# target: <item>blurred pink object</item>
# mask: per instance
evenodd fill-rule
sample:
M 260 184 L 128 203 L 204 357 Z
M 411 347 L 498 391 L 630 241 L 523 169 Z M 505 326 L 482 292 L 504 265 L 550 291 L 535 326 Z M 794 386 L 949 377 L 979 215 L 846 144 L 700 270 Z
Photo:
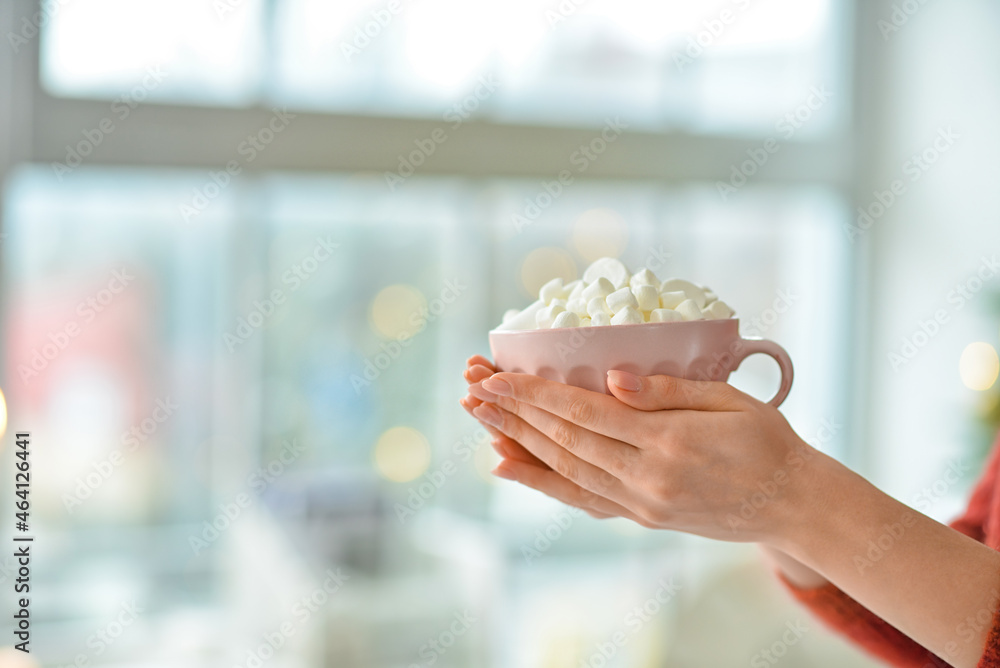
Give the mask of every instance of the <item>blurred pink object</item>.
M 768 340 L 740 338 L 738 318 L 726 319 L 516 331 L 490 331 L 489 340 L 494 362 L 499 370 L 532 374 L 594 391 L 607 393 L 606 371 L 617 369 L 640 375 L 667 375 L 694 380 L 726 381 L 748 355 L 759 353 L 770 355 L 779 363 L 782 377 L 778 392 L 768 403 L 776 407 L 784 401 L 792 385 L 793 369 L 790 357 L 782 347 Z

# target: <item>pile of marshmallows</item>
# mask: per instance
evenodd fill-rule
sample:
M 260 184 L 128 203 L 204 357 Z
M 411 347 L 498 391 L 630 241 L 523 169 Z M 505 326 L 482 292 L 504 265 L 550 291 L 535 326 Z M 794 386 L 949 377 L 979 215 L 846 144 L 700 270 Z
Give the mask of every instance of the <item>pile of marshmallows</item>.
M 521 330 L 651 323 L 730 318 L 735 312 L 709 289 L 681 279 L 671 279 L 661 282 L 648 268 L 631 275 L 624 264 L 613 258 L 602 258 L 592 263 L 584 273 L 582 280 L 575 280 L 564 285 L 561 278 L 553 279 L 541 287 L 538 300 L 522 311 L 512 310 L 505 313 L 500 330 Z

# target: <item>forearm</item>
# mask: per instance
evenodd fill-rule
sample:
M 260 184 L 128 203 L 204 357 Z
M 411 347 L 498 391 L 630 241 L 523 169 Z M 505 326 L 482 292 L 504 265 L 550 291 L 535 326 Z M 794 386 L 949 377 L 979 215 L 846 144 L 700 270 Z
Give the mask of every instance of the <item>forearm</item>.
M 801 589 L 812 589 L 824 586 L 829 582 L 825 577 L 783 552 L 771 546 L 762 544 L 760 547 L 765 559 L 793 585 Z
M 1000 594 L 1000 553 L 915 511 L 883 493 L 856 474 L 824 457 L 812 470 L 805 495 L 783 519 L 783 529 L 770 546 L 831 581 L 851 597 L 920 644 L 958 668 L 974 667 L 981 657 Z

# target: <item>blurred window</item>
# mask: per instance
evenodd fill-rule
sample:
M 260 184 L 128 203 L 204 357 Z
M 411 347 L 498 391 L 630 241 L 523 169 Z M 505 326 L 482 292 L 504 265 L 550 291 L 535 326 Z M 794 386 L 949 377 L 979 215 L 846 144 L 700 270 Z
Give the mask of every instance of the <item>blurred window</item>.
M 56 12 L 43 41 L 42 82 L 49 91 L 60 96 L 113 97 L 142 78 L 149 67 L 165 71 L 168 77 L 147 96 L 163 102 L 215 105 L 277 104 L 336 113 L 439 117 L 451 111 L 502 122 L 600 126 L 608 116 L 619 116 L 633 128 L 750 134 L 771 129 L 777 119 L 800 104 L 810 86 L 840 87 L 838 23 L 831 0 L 725 0 L 699 4 L 676 0 L 592 0 L 588 3 L 472 0 L 240 0 L 77 0 Z M 845 107 L 843 98 L 818 110 L 799 138 L 832 129 Z M 457 112 L 453 105 L 488 82 L 490 93 Z

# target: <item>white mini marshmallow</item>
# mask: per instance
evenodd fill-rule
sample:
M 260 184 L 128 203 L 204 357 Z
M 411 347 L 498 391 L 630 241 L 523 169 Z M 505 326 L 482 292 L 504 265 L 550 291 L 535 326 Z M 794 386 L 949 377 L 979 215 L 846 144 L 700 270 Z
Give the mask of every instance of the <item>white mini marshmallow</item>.
M 676 311 L 671 309 L 661 309 L 652 310 L 649 318 L 649 322 L 670 322 L 683 321 L 684 317 Z
M 675 310 L 687 321 L 700 320 L 704 319 L 701 308 L 698 305 L 693 299 L 688 299 L 679 304 Z
M 546 307 L 541 300 L 537 300 L 510 319 L 503 322 L 497 329 L 504 331 L 516 331 L 536 329 L 537 325 L 536 317 L 539 311 Z
M 674 309 L 682 302 L 687 299 L 687 295 L 682 291 L 672 291 L 668 292 L 660 292 L 660 307 L 666 309 Z
M 622 262 L 614 258 L 606 257 L 595 261 L 585 271 L 582 278 L 565 283 L 561 277 L 554 278 L 539 288 L 539 299 L 521 311 L 513 309 L 505 312 L 497 330 L 518 331 L 559 327 L 604 326 L 609 325 L 672 322 L 684 320 L 723 319 L 734 317 L 734 311 L 707 286 L 700 286 L 690 281 L 674 278 L 661 283 L 653 272 L 647 267 L 632 275 Z
M 587 303 L 587 312 L 592 318 L 598 313 L 602 313 L 610 317 L 613 314 L 606 301 L 603 297 L 595 297 Z
M 599 297 L 603 299 L 615 291 L 615 287 L 607 278 L 601 277 L 598 280 L 586 286 L 581 296 L 589 302 L 594 298 Z
M 633 289 L 641 285 L 645 285 L 652 286 L 659 291 L 660 281 L 652 271 L 647 268 L 646 267 L 632 276 L 629 281 L 629 286 Z
M 540 329 L 544 329 L 551 328 L 556 318 L 560 313 L 565 312 L 564 308 L 558 305 L 551 305 L 545 307 L 538 311 L 536 319 L 537 327 Z
M 611 325 L 632 324 L 640 324 L 644 322 L 644 317 L 637 309 L 632 306 L 627 305 L 616 313 L 611 319 Z
M 735 313 L 724 301 L 716 300 L 707 306 L 702 312 L 706 319 L 726 319 L 731 317 Z
M 539 291 L 539 298 L 545 305 L 549 305 L 553 299 L 562 298 L 564 289 L 562 278 L 556 277 L 544 284 Z
M 629 288 L 625 287 L 610 294 L 607 298 L 607 304 L 611 311 L 615 314 L 619 313 L 623 309 L 629 307 L 634 309 L 638 309 L 638 302 Z
M 620 288 L 625 286 L 629 283 L 630 273 L 623 263 L 616 259 L 605 257 L 594 261 L 585 271 L 583 275 L 583 281 L 589 284 L 594 282 L 603 277 L 607 279 L 616 288 Z
M 580 326 L 580 319 L 578 315 L 570 311 L 561 311 L 556 317 L 552 325 L 552 328 L 559 328 L 576 327 Z
M 582 280 L 577 279 L 568 283 L 564 286 L 565 298 L 568 301 L 582 297 L 582 293 L 586 286 Z
M 701 310 L 706 304 L 706 297 L 703 289 L 691 282 L 681 279 L 669 279 L 662 284 L 661 288 L 661 292 L 683 291 L 689 299 L 693 299 Z
M 660 298 L 656 286 L 645 284 L 631 287 L 631 291 L 635 297 L 638 304 L 638 310 L 646 312 L 659 308 L 660 304 Z
M 588 315 L 588 304 L 583 298 L 575 298 L 568 301 L 565 307 L 567 311 L 575 313 L 580 317 L 584 317 Z

